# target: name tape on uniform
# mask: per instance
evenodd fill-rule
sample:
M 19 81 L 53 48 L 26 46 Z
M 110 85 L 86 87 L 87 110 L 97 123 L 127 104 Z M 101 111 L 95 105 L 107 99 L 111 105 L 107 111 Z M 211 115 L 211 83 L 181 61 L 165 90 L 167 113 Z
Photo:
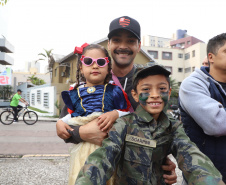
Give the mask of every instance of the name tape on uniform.
M 147 139 L 132 135 L 127 134 L 126 137 L 126 141 L 142 145 L 154 148 L 156 148 L 156 140 L 151 140 Z

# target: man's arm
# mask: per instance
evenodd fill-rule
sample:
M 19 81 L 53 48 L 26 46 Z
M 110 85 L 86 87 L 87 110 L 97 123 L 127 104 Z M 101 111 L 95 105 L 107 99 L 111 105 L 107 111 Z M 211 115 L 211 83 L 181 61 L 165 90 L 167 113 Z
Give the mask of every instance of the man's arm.
M 177 127 L 174 132 L 173 137 L 173 143 L 171 147 L 173 156 L 176 158 L 179 167 L 182 171 L 185 178 L 188 183 L 188 184 L 211 185 L 224 184 L 222 180 L 222 177 L 220 173 L 215 167 L 214 165 L 208 157 L 200 151 L 194 143 L 190 141 L 188 137 L 185 133 L 181 123 L 176 123 Z
M 75 184 L 79 185 L 83 184 L 85 185 L 92 184 L 105 185 L 107 180 L 109 180 L 113 173 L 121 157 L 122 149 L 123 146 L 126 133 L 126 126 L 124 122 L 120 119 L 117 119 L 117 121 L 112 128 L 109 133 L 109 137 L 103 141 L 102 147 L 99 148 L 89 156 L 85 164 L 81 170 L 78 176 Z
M 210 93 L 208 88 L 208 84 L 205 84 L 203 81 L 195 79 L 192 75 L 182 82 L 179 93 L 180 100 L 180 104 L 184 111 L 190 115 L 197 123 L 203 130 L 207 135 L 219 136 L 226 135 L 226 112 L 224 108 L 221 103 L 215 100 L 210 97 Z
M 75 130 L 75 133 L 78 133 L 79 135 L 75 141 L 76 143 L 80 143 L 83 140 L 100 146 L 102 144 L 103 138 L 104 140 L 107 136 L 107 131 L 103 132 L 100 129 L 97 123 L 97 121 L 96 119 L 87 124 L 82 126 L 76 126 L 72 129 L 69 125 L 61 120 L 58 120 L 56 124 L 56 130 L 57 134 L 60 138 L 65 140 L 71 137 L 67 130 L 71 130 L 71 131 Z M 68 114 L 66 105 L 64 106 L 61 112 L 60 118 L 61 118 Z
M 27 105 L 28 105 L 28 103 L 25 99 L 21 98 L 18 100 Z

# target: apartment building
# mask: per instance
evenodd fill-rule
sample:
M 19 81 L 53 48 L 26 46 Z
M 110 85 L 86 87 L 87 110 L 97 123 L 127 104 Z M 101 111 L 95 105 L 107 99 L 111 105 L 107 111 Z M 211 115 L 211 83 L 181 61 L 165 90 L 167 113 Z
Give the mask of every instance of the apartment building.
M 9 55 L 7 54 L 10 53 L 14 53 L 14 46 L 6 40 L 7 39 L 3 36 L 4 37 L 0 38 L 0 65 L 13 65 L 14 63 L 14 59 Z
M 5 102 L 5 98 L 6 100 L 10 95 L 9 89 L 4 89 L 2 88 L 8 86 L 6 85 L 11 85 L 11 70 L 10 66 L 14 64 L 14 59 L 7 53 L 14 53 L 14 46 L 10 43 L 7 40 L 4 36 L 1 36 L 0 39 L 0 84 L 1 88 L 0 93 L 0 107 L 4 107 L 9 105 L 9 102 Z
M 158 64 L 164 65 L 167 69 L 171 71 L 172 75 L 173 80 L 174 78 L 178 83 L 178 85 L 196 69 L 194 68 L 200 68 L 203 60 L 206 55 L 206 43 L 192 36 L 186 35 L 186 30 L 180 30 L 177 33 L 176 39 L 168 39 L 160 37 L 152 36 L 144 36 L 143 40 L 147 41 L 143 45 L 142 43 L 142 48 L 148 52 L 154 59 Z M 146 45 L 152 43 L 150 40 L 153 40 L 155 37 L 155 43 L 161 43 L 161 45 Z

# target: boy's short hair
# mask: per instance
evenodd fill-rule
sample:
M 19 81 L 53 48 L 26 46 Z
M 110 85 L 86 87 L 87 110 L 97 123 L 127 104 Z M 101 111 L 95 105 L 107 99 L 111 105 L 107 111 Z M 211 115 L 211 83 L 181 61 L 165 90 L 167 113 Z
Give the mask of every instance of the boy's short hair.
M 133 78 L 133 88 L 136 92 L 137 90 L 137 86 L 139 81 L 149 76 L 156 75 L 163 75 L 165 76 L 168 83 L 169 83 L 169 88 L 170 86 L 170 81 L 169 76 L 171 73 L 171 72 L 167 70 L 164 66 L 158 65 L 151 65 L 153 66 L 142 68 L 138 68 L 136 73 L 135 74 Z

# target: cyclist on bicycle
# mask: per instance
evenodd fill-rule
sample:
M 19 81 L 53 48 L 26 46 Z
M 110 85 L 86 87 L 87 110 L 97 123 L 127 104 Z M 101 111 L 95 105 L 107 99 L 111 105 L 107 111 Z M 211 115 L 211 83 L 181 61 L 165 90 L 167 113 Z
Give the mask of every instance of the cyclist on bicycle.
M 14 122 L 18 122 L 18 118 L 17 115 L 18 117 L 18 113 L 19 101 L 20 101 L 26 105 L 28 105 L 28 102 L 20 96 L 22 92 L 19 88 L 17 91 L 17 92 L 13 97 L 10 103 L 10 105 L 12 108 L 14 112 Z

